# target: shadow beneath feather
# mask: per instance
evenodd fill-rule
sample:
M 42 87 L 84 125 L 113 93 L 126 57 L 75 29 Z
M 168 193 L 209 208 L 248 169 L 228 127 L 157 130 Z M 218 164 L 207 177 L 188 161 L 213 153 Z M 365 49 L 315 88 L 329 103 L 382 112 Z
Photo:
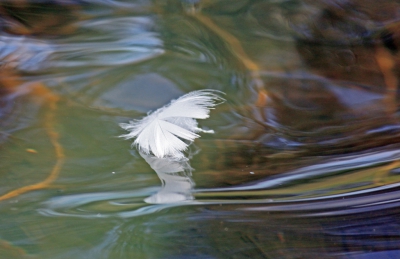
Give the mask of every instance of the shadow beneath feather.
M 188 159 L 184 158 L 185 159 L 174 160 L 166 158 L 159 158 L 139 152 L 140 154 L 155 172 L 156 172 L 162 183 L 162 188 L 156 193 L 143 200 L 147 203 L 154 204 L 159 204 L 179 202 L 190 200 L 194 199 L 193 198 L 191 191 L 194 186 L 194 183 L 191 177 L 192 170 L 193 170 L 190 166 Z

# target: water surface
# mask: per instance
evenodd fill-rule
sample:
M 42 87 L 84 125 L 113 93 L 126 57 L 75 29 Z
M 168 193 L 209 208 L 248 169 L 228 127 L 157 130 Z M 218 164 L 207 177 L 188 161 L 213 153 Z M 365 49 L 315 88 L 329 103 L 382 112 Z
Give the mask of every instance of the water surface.
M 16 195 L 0 197 L 0 258 L 345 258 L 395 258 L 399 256 L 399 149 L 400 131 L 397 112 L 398 58 L 398 2 L 389 0 L 378 5 L 373 1 L 269 1 L 265 0 L 213 1 L 164 0 L 160 1 L 43 1 L 31 0 L 20 4 L 9 2 L 1 3 L 0 70 L 1 180 L 0 195 L 8 195 L 16 189 Z M 188 161 L 174 162 L 144 156 L 118 136 L 125 133 L 117 124 L 142 117 L 185 93 L 200 89 L 215 89 L 225 92 L 226 102 L 212 111 L 209 119 L 200 122 L 202 128 L 214 129 L 215 134 L 203 134 L 187 151 Z

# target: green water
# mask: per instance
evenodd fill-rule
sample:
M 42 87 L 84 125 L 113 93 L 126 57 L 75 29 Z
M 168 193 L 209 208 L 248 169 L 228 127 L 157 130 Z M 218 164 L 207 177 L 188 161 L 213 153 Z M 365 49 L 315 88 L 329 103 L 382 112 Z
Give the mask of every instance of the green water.
M 0 16 L 6 22 L 0 36 L 0 56 L 4 63 L 0 77 L 3 92 L 0 101 L 0 179 L 0 195 L 41 182 L 49 176 L 57 162 L 57 152 L 50 132 L 56 133 L 65 158 L 57 177 L 45 187 L 25 192 L 0 202 L 0 258 L 361 258 L 394 258 L 400 254 L 398 246 L 399 176 L 396 162 L 400 157 L 396 89 L 388 90 L 389 73 L 397 74 L 397 66 L 386 71 L 376 63 L 379 47 L 397 63 L 397 53 L 388 42 L 380 42 L 379 33 L 388 29 L 397 15 L 387 10 L 400 10 L 395 2 L 387 1 L 381 6 L 352 0 L 353 10 L 337 17 L 340 8 L 346 9 L 348 2 L 344 1 L 338 7 L 332 2 L 240 0 L 190 1 L 99 1 L 54 1 L 54 5 L 40 3 L 20 4 L 6 2 Z M 155 169 L 153 162 L 171 166 L 170 162 L 145 160 L 131 144 L 117 136 L 125 133 L 118 124 L 142 117 L 185 93 L 201 89 L 214 89 L 224 91 L 226 102 L 212 111 L 209 119 L 200 122 L 202 128 L 215 129 L 215 134 L 204 134 L 190 146 L 188 161 L 179 165 L 185 169 L 172 175 Z M 269 95 L 264 103 L 256 103 L 263 90 Z M 35 90 L 38 84 L 51 91 L 49 95 Z M 18 23 L 29 25 L 26 33 L 21 33 Z M 56 23 L 46 23 L 46 17 L 58 17 Z M 59 97 L 54 110 L 51 106 L 55 96 Z M 14 84 L 7 83 L 12 76 L 18 78 Z M 386 11 L 387 21 L 378 15 Z M 256 64 L 258 69 L 251 71 L 250 64 Z M 329 19 L 323 13 L 333 13 Z

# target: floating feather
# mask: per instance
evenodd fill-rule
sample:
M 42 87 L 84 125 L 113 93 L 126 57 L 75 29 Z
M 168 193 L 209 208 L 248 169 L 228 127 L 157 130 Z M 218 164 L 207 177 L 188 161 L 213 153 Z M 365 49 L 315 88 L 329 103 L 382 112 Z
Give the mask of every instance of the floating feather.
M 127 139 L 136 138 L 133 144 L 142 152 L 146 154 L 152 154 L 159 158 L 169 157 L 172 158 L 183 158 L 184 156 L 182 152 L 188 147 L 188 143 L 182 140 L 190 142 L 199 137 L 198 132 L 213 133 L 213 130 L 204 130 L 198 127 L 196 119 L 204 119 L 208 118 L 210 109 L 224 101 L 225 100 L 218 95 L 223 93 L 215 90 L 201 90 L 188 93 L 173 101 L 169 104 L 151 113 L 147 116 L 139 120 L 130 121 L 130 123 L 121 123 L 120 126 L 131 133 L 119 136 Z

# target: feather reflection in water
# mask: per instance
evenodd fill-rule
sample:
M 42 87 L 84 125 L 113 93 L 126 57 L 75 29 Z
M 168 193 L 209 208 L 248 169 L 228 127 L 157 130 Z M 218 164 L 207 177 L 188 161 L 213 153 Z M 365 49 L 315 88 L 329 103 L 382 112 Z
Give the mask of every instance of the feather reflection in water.
M 155 194 L 145 199 L 145 202 L 154 204 L 171 203 L 189 200 L 193 199 L 191 192 L 194 183 L 190 177 L 192 169 L 189 164 L 188 160 L 186 158 L 179 160 L 173 160 L 166 158 L 160 158 L 145 154 L 140 152 L 141 155 L 154 171 L 156 172 L 162 183 L 162 188 Z

